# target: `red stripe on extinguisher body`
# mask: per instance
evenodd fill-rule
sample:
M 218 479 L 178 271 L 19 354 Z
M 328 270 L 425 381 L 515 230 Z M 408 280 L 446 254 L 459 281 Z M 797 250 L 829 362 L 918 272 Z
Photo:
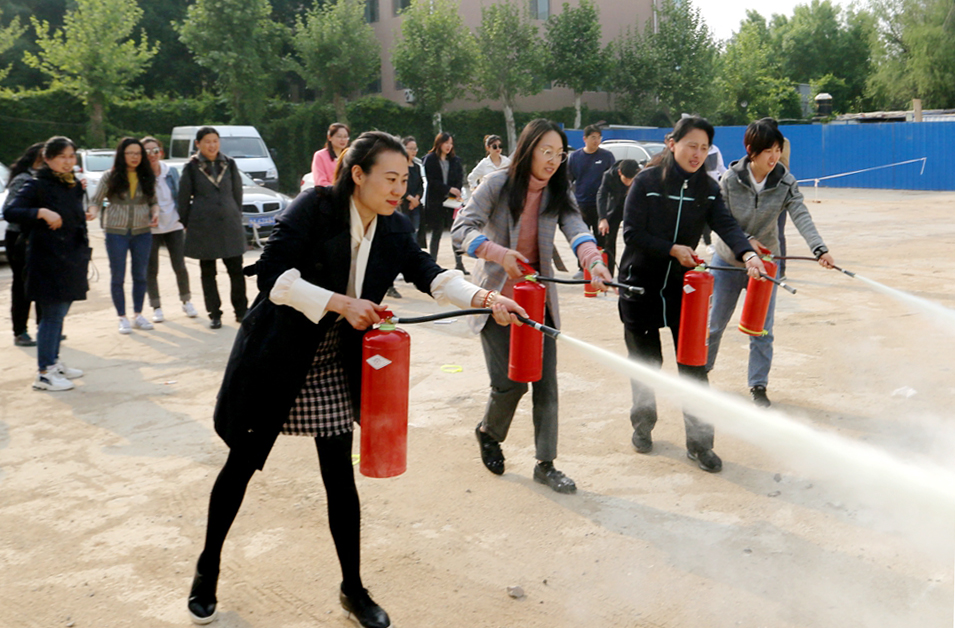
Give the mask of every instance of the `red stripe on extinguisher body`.
M 513 381 L 527 383 L 539 381 L 542 375 L 543 335 L 528 325 L 510 325 L 508 377 Z M 526 280 L 514 285 L 514 300 L 525 309 L 530 319 L 544 324 L 546 287 L 536 281 Z
M 764 326 L 773 292 L 774 284 L 766 280 L 758 280 L 751 277 L 748 281 L 745 298 L 738 329 L 745 334 L 755 336 L 765 335 Z M 763 264 L 769 277 L 776 278 L 777 266 L 774 262 L 764 259 Z
M 692 270 L 684 273 L 684 281 L 677 352 L 677 362 L 689 366 L 702 366 L 706 364 L 708 353 L 708 323 L 711 297 L 713 293 L 714 279 L 710 273 L 702 270 Z
M 410 337 L 406 332 L 391 325 L 383 325 L 380 329 L 369 331 L 363 338 L 361 406 L 361 438 L 360 471 L 365 477 L 381 478 L 394 477 L 405 472 L 407 465 L 407 445 L 410 357 Z

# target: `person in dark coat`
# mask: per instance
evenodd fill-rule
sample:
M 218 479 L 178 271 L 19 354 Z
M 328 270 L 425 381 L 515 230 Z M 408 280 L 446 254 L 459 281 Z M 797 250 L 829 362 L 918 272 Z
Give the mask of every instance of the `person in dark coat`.
M 231 300 L 237 322 L 241 322 L 248 307 L 245 279 L 242 267 L 242 257 L 246 249 L 246 238 L 242 220 L 242 203 L 243 187 L 238 167 L 233 159 L 219 151 L 219 134 L 213 127 L 202 127 L 197 131 L 196 140 L 198 151 L 183 169 L 178 195 L 179 220 L 186 228 L 184 253 L 186 257 L 200 260 L 201 281 L 205 303 L 213 329 L 221 329 L 221 301 L 216 280 L 216 260 L 221 259 L 226 267 L 231 282 Z
M 36 178 L 26 182 L 4 213 L 7 220 L 20 225 L 27 240 L 25 264 L 25 283 L 27 298 L 41 305 L 43 313 L 38 329 L 37 340 L 38 373 L 33 384 L 33 389 L 55 391 L 69 390 L 75 387 L 70 380 L 83 376 L 82 370 L 68 367 L 58 357 L 64 319 L 74 301 L 85 300 L 88 289 L 87 269 L 91 256 L 83 205 L 84 187 L 74 178 L 73 169 L 76 163 L 75 144 L 67 137 L 57 136 L 46 141 L 43 151 L 45 166 L 39 170 Z
M 616 244 L 618 231 L 623 215 L 624 202 L 634 178 L 639 171 L 639 165 L 636 160 L 626 159 L 616 163 L 603 175 L 601 183 L 597 193 L 598 234 L 603 237 L 604 251 L 607 255 L 607 265 L 611 275 L 616 267 Z
M 703 118 L 692 116 L 680 120 L 666 141 L 667 147 L 635 179 L 625 200 L 623 237 L 626 246 L 619 269 L 619 282 L 645 288 L 642 295 L 621 294 L 618 306 L 629 356 L 657 366 L 663 363 L 659 328 L 669 326 L 675 346 L 678 342 L 683 290 L 683 274 L 697 265 L 693 247 L 699 242 L 704 225 L 708 225 L 723 239 L 737 259 L 744 262 L 750 276 L 759 277 L 763 264 L 723 201 L 718 184 L 710 178 L 702 167 L 714 134 L 713 126 Z M 632 443 L 638 454 L 652 451 L 651 431 L 658 419 L 653 389 L 635 381 L 631 382 L 633 403 L 630 415 L 633 430 Z M 705 471 L 718 473 L 723 463 L 713 450 L 714 430 L 711 426 L 684 412 L 687 455 Z M 680 374 L 703 383 L 708 381 L 705 367 L 677 364 Z
M 443 204 L 450 199 L 460 200 L 462 195 L 461 189 L 464 181 L 464 171 L 460 158 L 455 155 L 453 137 L 447 132 L 437 134 L 431 151 L 424 157 L 423 164 L 427 183 L 425 208 L 421 227 L 431 231 L 429 250 L 432 257 L 437 260 L 440 242 L 443 233 L 452 224 L 453 210 Z M 461 254 L 455 250 L 455 268 L 469 275 L 463 266 Z
M 218 396 L 214 417 L 215 429 L 231 450 L 211 492 L 206 537 L 187 605 L 195 623 L 208 623 L 217 615 L 216 587 L 222 547 L 254 471 L 262 468 L 279 433 L 314 437 L 327 496 L 329 524 L 342 569 L 341 604 L 365 628 L 384 628 L 391 625 L 386 612 L 371 599 L 360 578 L 360 511 L 351 458 L 353 423 L 359 419 L 361 382 L 361 340 L 366 330 L 379 321 L 384 307 L 379 304 L 398 272 L 439 302 L 463 307 L 490 306 L 497 321 L 503 325 L 512 321 L 511 312 L 527 315 L 515 302 L 467 282 L 460 272 L 441 269 L 415 242 L 409 219 L 395 212 L 406 189 L 408 157 L 399 139 L 381 132 L 367 132 L 357 139 L 343 156 L 338 177 L 333 187 L 316 187 L 296 197 L 279 219 L 254 270 L 260 290 L 237 335 Z
M 26 241 L 19 224 L 9 222 L 5 234 L 5 241 L 7 260 L 12 273 L 11 292 L 11 317 L 15 346 L 26 347 L 36 346 L 36 341 L 29 335 L 27 327 L 31 301 L 27 298 L 24 283 Z M 21 157 L 12 165 L 6 189 L 7 195 L 3 206 L 3 210 L 12 203 L 18 192 L 26 182 L 32 180 L 44 165 L 43 152 L 44 142 L 39 142 L 29 147 Z M 36 310 L 37 323 L 41 318 L 41 307 Z

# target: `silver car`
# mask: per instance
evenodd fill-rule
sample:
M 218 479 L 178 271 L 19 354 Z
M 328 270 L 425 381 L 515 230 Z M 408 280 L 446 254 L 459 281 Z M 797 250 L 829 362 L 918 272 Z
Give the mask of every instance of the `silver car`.
M 91 200 L 95 194 L 100 181 L 105 172 L 112 168 L 115 157 L 115 149 L 81 149 L 76 151 L 77 163 L 75 168 L 78 178 L 86 180 L 86 196 Z
M 247 236 L 252 243 L 259 247 L 263 246 L 262 239 L 268 237 L 274 227 L 277 216 L 285 209 L 292 199 L 285 195 L 265 187 L 244 172 L 239 170 L 243 186 L 242 222 L 245 228 Z M 164 160 L 170 167 L 175 168 L 181 173 L 184 166 L 188 160 Z
M 641 168 L 645 167 L 650 160 L 658 153 L 662 151 L 667 146 L 660 142 L 639 141 L 633 140 L 604 140 L 599 146 L 609 151 L 614 155 L 615 161 L 619 162 L 624 159 L 632 159 L 638 162 Z

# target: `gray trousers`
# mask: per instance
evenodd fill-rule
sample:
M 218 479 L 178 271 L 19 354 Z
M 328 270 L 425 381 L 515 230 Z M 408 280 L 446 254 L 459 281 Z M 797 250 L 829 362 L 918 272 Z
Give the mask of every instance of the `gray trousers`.
M 510 328 L 499 325 L 490 317 L 480 334 L 491 385 L 491 389 L 482 424 L 486 433 L 499 442 L 504 442 L 519 401 L 528 389 L 528 384 L 515 382 L 508 378 Z M 542 379 L 533 383 L 532 412 L 537 460 L 544 462 L 554 461 L 557 454 L 558 428 L 558 395 L 556 365 L 556 341 L 552 338 L 544 336 Z M 553 325 L 551 318 L 546 316 L 545 324 Z
M 657 411 L 654 390 L 650 387 L 631 379 L 632 403 L 630 418 L 634 432 L 641 437 L 649 437 L 657 421 Z M 662 365 L 662 348 L 659 329 L 637 330 L 625 327 L 625 340 L 629 357 L 658 368 Z M 712 449 L 714 441 L 714 428 L 691 414 L 684 412 L 687 450 L 699 451 Z M 696 380 L 704 385 L 708 385 L 706 366 L 690 366 L 677 363 L 680 376 Z M 677 343 L 679 332 L 678 325 L 671 327 L 674 343 Z
M 184 258 L 184 229 L 174 231 L 162 234 L 152 234 L 152 245 L 147 270 L 147 283 L 150 306 L 154 309 L 161 307 L 158 279 L 159 265 L 159 250 L 164 244 L 168 251 L 173 269 L 177 279 L 180 300 L 184 303 L 191 300 L 190 281 Z

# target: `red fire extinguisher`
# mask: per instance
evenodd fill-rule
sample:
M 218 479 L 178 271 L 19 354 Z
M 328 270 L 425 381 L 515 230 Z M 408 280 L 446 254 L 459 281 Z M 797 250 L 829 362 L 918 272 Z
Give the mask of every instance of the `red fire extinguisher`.
M 407 440 L 409 389 L 410 336 L 391 322 L 393 315 L 389 310 L 380 313 L 382 321 L 377 329 L 367 332 L 364 336 L 362 346 L 362 363 L 360 471 L 365 477 L 382 478 L 393 477 L 404 473 L 407 467 Z
M 543 334 L 527 325 L 511 325 L 510 333 L 508 376 L 512 381 L 527 383 L 539 381 L 542 375 Z M 514 286 L 514 301 L 525 309 L 530 319 L 539 323 L 544 323 L 546 287 L 530 277 L 537 272 L 525 263 L 519 262 L 529 276 Z
M 677 351 L 677 362 L 689 366 L 702 366 L 706 364 L 708 353 L 708 324 L 714 281 L 712 274 L 706 271 L 702 265 L 685 273 L 684 280 Z M 694 257 L 697 262 L 702 264 L 702 260 Z
M 768 334 L 764 327 L 774 286 L 772 282 L 765 280 L 759 280 L 751 277 L 748 281 L 745 298 L 738 329 L 745 334 L 753 336 L 761 336 Z M 767 257 L 762 257 L 767 276 L 775 278 L 778 266 Z
M 584 296 L 588 298 L 594 298 L 597 296 L 599 291 L 595 290 L 590 282 L 593 278 L 589 269 L 584 269 L 583 272 L 584 279 L 588 281 L 588 283 L 584 284 Z M 598 247 L 598 251 L 600 252 L 604 265 L 606 266 L 608 262 L 608 257 L 606 251 L 603 249 Z

